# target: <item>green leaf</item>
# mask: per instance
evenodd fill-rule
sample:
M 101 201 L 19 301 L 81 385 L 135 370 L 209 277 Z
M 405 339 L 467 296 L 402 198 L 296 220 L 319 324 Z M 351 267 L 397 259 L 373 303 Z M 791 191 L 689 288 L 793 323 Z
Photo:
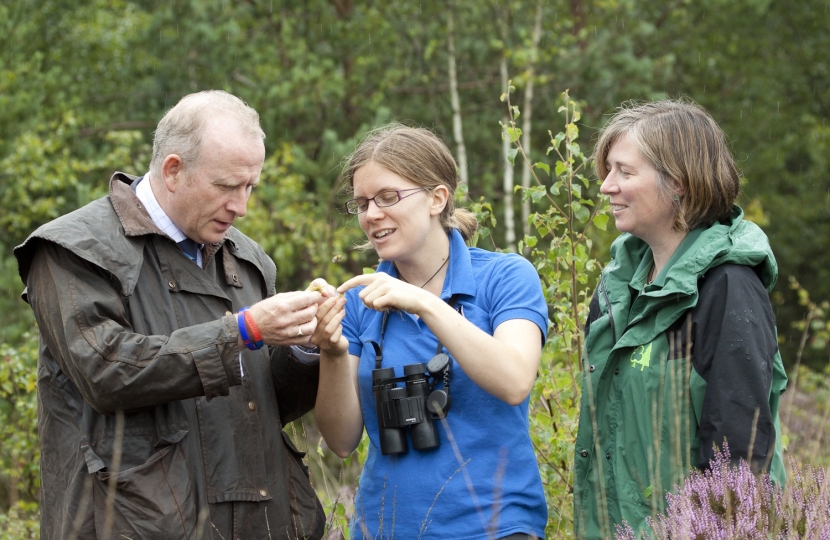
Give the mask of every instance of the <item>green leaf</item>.
M 571 123 L 567 125 L 567 135 L 568 139 L 572 141 L 577 139 L 579 134 L 579 132 L 578 127 L 573 123 Z
M 563 162 L 561 161 L 557 161 L 555 167 L 555 172 L 556 176 L 560 176 L 564 174 L 567 169 L 567 165 Z
M 513 118 L 514 120 L 519 118 L 520 114 L 520 111 L 518 106 L 515 105 L 511 106 L 511 107 Z
M 605 231 L 606 229 L 609 218 L 608 214 L 597 214 L 594 218 L 593 223 L 601 230 Z
M 513 127 L 509 127 L 504 130 L 512 143 L 516 143 L 521 137 L 523 131 L 519 128 Z
M 514 148 L 507 151 L 507 159 L 511 164 L 515 164 L 515 159 L 518 152 L 518 148 Z
M 550 168 L 548 164 L 541 162 L 537 162 L 534 164 L 534 168 L 542 169 L 543 170 L 550 176 Z

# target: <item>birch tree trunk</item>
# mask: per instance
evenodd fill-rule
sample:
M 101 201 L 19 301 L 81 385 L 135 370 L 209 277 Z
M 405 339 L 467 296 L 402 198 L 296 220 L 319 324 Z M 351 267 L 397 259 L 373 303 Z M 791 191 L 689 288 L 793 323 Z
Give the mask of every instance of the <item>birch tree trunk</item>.
M 529 157 L 531 149 L 532 107 L 533 98 L 535 66 L 537 59 L 539 42 L 541 35 L 542 9 L 542 0 L 538 0 L 535 21 L 527 80 L 525 87 L 522 115 L 523 120 L 522 127 L 522 146 Z M 526 236 L 530 234 L 530 226 L 528 221 L 531 210 L 531 203 L 529 199 L 524 199 L 522 205 L 522 212 L 523 234 Z M 522 170 L 521 185 L 525 189 L 530 187 L 531 172 L 529 165 L 525 163 Z
M 463 137 L 462 122 L 458 89 L 455 57 L 454 34 L 453 2 L 448 2 L 448 43 L 449 81 L 451 97 L 451 104 L 453 112 L 453 132 L 457 147 L 457 154 L 456 158 L 458 163 L 461 184 L 468 185 L 468 178 L 466 149 Z
M 504 170 L 503 179 L 505 235 L 505 243 L 508 250 L 514 252 L 516 251 L 515 215 L 514 210 L 514 164 L 510 162 L 508 154 L 511 149 L 510 139 L 502 134 L 502 150 Z M 501 83 L 503 92 L 509 93 L 509 84 L 507 60 L 508 21 L 509 12 L 506 7 L 502 21 L 502 42 L 504 48 L 500 64 Z M 510 118 L 506 113 L 503 119 L 504 126 L 508 125 Z

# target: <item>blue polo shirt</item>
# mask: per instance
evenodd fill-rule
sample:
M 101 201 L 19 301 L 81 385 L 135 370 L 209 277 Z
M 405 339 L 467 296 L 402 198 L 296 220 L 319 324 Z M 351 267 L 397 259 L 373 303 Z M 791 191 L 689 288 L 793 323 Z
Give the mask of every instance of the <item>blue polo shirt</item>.
M 473 539 L 498 538 L 516 533 L 534 534 L 543 539 L 548 510 L 529 432 L 527 399 L 518 406 L 511 406 L 483 390 L 467 376 L 453 358 L 450 384 L 452 404 L 445 423 L 436 420 L 440 447 L 426 451 L 413 450 L 409 436 L 407 454 L 385 456 L 381 455 L 371 373 L 375 366 L 375 352 L 369 340 L 380 343 L 382 313 L 367 308 L 358 297 L 359 287 L 347 292 L 346 315 L 342 325 L 352 354 L 359 357 L 358 379 L 363 420 L 371 443 L 360 479 L 351 526 L 351 538 L 400 538 Z M 519 255 L 497 253 L 467 247 L 458 230 L 450 231 L 450 260 L 441 296 L 445 301 L 456 295 L 456 306 L 467 320 L 491 335 L 500 323 L 514 319 L 527 319 L 538 325 L 544 340 L 547 332 L 547 310 L 538 276 L 532 265 Z M 436 353 L 437 339 L 421 319 L 404 312 L 390 312 L 383 342 L 383 367 L 395 367 L 395 376 L 403 376 L 403 365 L 428 361 Z M 377 270 L 398 277 L 391 262 L 383 262 Z

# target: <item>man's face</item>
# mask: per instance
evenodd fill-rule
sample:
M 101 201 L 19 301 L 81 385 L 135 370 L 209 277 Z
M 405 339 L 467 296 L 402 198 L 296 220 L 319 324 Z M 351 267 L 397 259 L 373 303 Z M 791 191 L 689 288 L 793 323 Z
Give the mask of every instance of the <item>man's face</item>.
M 247 209 L 247 202 L 253 188 L 258 184 L 264 158 L 264 146 L 262 140 L 245 133 L 226 122 L 208 121 L 198 159 L 187 170 L 181 169 L 175 175 L 169 199 L 169 216 L 176 226 L 192 240 L 203 244 L 220 242 L 237 217 L 245 216 Z

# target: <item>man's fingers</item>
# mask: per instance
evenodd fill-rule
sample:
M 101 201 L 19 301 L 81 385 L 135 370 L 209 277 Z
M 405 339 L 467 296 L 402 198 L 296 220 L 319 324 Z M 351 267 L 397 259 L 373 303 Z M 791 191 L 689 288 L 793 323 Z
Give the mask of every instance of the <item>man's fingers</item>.
M 296 311 L 303 308 L 317 303 L 322 298 L 322 293 L 318 291 L 291 291 L 293 292 L 281 293 L 264 300 L 270 302 L 281 304 L 287 311 Z
M 320 292 L 323 298 L 327 298 L 334 297 L 338 295 L 337 291 L 334 286 L 327 283 L 325 279 L 321 278 L 314 279 L 306 290 Z

